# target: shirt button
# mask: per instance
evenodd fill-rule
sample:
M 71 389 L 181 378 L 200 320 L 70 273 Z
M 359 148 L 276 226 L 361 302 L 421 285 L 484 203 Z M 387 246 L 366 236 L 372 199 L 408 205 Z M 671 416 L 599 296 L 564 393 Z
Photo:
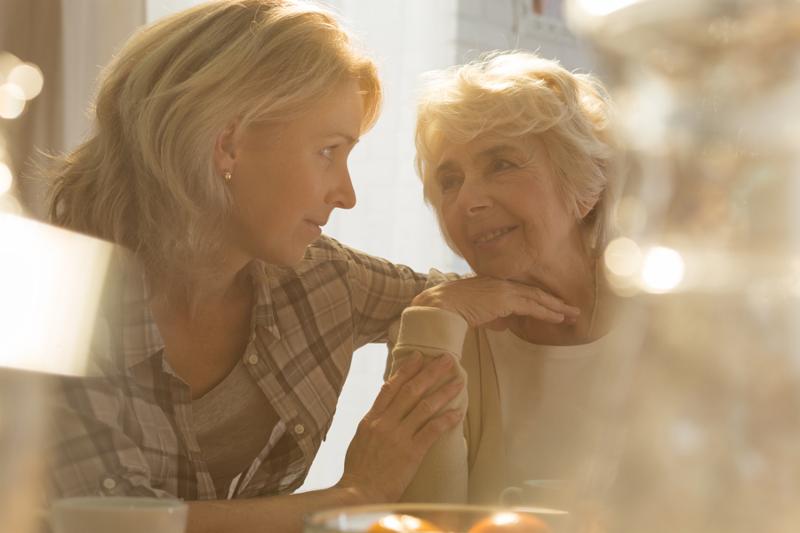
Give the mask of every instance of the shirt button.
M 248 356 L 247 361 L 249 364 L 254 365 L 258 363 L 259 359 L 259 358 L 256 354 L 252 354 Z
M 298 424 L 294 426 L 294 432 L 298 435 L 302 435 L 305 431 L 305 429 L 303 425 L 302 424 Z
M 111 490 L 115 488 L 117 484 L 115 480 L 113 478 L 107 477 L 109 478 L 105 478 L 102 482 L 103 487 L 108 490 Z

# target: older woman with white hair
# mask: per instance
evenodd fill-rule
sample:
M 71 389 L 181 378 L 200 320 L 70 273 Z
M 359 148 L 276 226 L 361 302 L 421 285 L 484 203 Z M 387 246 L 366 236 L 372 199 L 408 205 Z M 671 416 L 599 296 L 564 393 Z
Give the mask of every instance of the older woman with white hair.
M 505 489 L 522 485 L 526 480 L 568 479 L 578 474 L 590 428 L 593 379 L 604 358 L 612 323 L 614 298 L 601 274 L 600 257 L 610 232 L 615 152 L 608 128 L 609 103 L 601 84 L 589 75 L 569 73 L 557 63 L 526 52 L 502 52 L 466 65 L 431 74 L 419 103 L 416 138 L 418 171 L 423 181 L 426 199 L 436 211 L 442 232 L 450 246 L 468 262 L 477 276 L 469 281 L 447 282 L 422 292 L 403 313 L 393 352 L 395 365 L 414 349 L 430 354 L 447 352 L 459 359 L 468 379 L 467 391 L 451 403 L 469 407 L 463 431 L 454 428 L 430 450 L 404 500 L 498 502 Z M 488 323 L 477 315 L 503 303 L 488 289 L 493 280 L 509 280 L 545 290 L 579 307 L 580 315 L 554 324 L 514 313 Z M 481 302 L 465 314 L 464 302 Z

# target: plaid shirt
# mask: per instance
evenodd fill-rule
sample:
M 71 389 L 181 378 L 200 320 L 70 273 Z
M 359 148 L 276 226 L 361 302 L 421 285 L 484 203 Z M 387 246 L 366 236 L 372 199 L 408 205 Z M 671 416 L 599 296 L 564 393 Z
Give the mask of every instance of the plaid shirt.
M 86 378 L 58 378 L 54 391 L 52 432 L 48 448 L 50 496 L 58 498 L 80 495 L 128 495 L 183 498 L 187 500 L 237 498 L 291 493 L 301 485 L 328 429 L 355 349 L 369 342 L 385 342 L 387 329 L 413 297 L 426 286 L 426 277 L 402 266 L 350 249 L 330 238 L 322 237 L 309 248 L 302 263 L 292 268 L 279 268 L 254 260 L 249 267 L 257 295 L 252 318 L 250 341 L 243 355 L 244 363 L 280 419 L 262 451 L 234 481 L 227 494 L 217 494 L 192 426 L 191 388 L 174 373 L 163 354 L 164 344 L 149 308 L 143 275 L 124 274 L 121 283 L 113 283 L 98 325 L 92 352 L 92 373 Z

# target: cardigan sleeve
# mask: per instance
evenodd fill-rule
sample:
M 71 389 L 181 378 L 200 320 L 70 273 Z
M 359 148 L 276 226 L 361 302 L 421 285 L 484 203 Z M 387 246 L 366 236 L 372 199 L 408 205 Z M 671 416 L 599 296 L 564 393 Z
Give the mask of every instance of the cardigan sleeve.
M 392 361 L 391 373 L 395 372 L 399 364 L 414 351 L 419 351 L 425 356 L 433 357 L 443 354 L 456 360 L 461 378 L 466 382 L 467 375 L 460 363 L 462 348 L 468 325 L 460 315 L 449 311 L 427 307 L 409 307 L 402 313 L 399 328 L 392 328 L 392 333 L 396 332 L 396 340 L 391 353 Z M 458 425 L 448 431 L 430 448 L 414 478 L 401 499 L 406 502 L 462 503 L 467 502 L 468 472 L 467 446 L 462 426 Z M 467 391 L 465 387 L 458 396 L 449 402 L 441 411 L 457 408 L 467 412 Z

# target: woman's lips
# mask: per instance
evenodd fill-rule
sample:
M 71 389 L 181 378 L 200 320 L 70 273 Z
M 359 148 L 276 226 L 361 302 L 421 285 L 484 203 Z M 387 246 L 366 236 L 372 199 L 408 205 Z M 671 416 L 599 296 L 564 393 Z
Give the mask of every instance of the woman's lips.
M 518 228 L 518 226 L 515 225 L 511 226 L 507 226 L 480 233 L 471 239 L 472 243 L 479 246 L 482 245 L 490 244 Z
M 314 233 L 318 235 L 321 234 L 321 227 L 322 225 L 312 221 L 308 220 L 303 220 L 306 224 Z

